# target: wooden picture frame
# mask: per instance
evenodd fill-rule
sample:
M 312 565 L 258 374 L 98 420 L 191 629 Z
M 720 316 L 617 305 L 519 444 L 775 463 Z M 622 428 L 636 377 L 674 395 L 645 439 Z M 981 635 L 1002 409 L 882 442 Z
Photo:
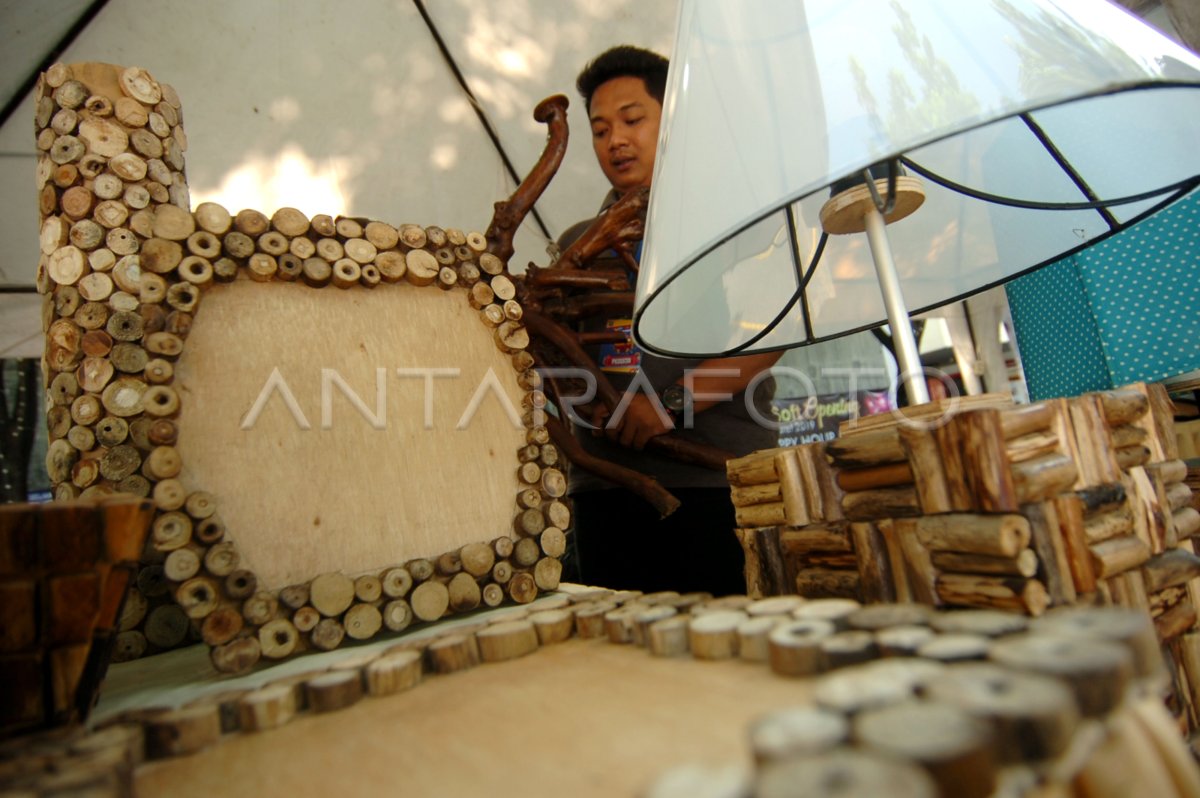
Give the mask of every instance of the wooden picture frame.
M 318 215 L 310 219 L 296 209 L 231 213 L 211 202 L 190 210 L 182 154 L 186 144 L 178 96 L 143 70 L 102 64 L 53 65 L 36 89 L 41 223 L 38 287 L 45 296 L 48 469 L 57 500 L 119 492 L 152 497 L 157 507 L 148 550 L 183 616 L 210 647 L 216 668 L 233 673 L 310 648 L 320 649 L 507 600 L 522 603 L 557 587 L 569 518 L 564 474 L 544 423 L 544 402 L 514 286 L 494 242 L 477 232 Z M 431 402 L 435 383 L 456 382 L 455 423 Z

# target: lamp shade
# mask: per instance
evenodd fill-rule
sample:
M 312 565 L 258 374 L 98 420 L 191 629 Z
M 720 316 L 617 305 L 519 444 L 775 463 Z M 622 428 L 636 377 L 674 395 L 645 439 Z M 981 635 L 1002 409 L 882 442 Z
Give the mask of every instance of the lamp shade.
M 925 194 L 920 208 L 886 227 L 905 304 L 917 313 L 988 288 L 1104 239 L 1186 195 L 1200 185 L 1200 60 L 1127 13 L 1100 0 L 924 0 L 920 4 L 880 0 L 682 0 L 670 70 L 635 308 L 635 334 L 642 347 L 663 355 L 708 356 L 765 351 L 805 344 L 876 326 L 885 320 L 885 309 L 866 236 L 825 234 L 819 216 L 834 183 L 896 158 Z

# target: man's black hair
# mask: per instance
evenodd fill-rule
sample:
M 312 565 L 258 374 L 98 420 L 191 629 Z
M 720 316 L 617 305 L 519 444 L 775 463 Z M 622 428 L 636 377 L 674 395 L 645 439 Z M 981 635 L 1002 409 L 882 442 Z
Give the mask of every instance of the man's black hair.
M 577 79 L 576 86 L 585 101 L 585 108 L 590 112 L 590 103 L 597 88 L 610 80 L 620 77 L 632 77 L 641 78 L 648 94 L 662 104 L 665 92 L 669 60 L 655 52 L 628 45 L 620 45 L 607 50 L 595 58 L 582 70 Z

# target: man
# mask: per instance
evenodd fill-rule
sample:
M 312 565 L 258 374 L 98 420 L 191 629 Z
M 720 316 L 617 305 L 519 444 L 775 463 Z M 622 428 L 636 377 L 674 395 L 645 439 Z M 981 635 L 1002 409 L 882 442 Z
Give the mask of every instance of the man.
M 580 581 L 607 587 L 647 590 L 709 591 L 717 595 L 744 592 L 743 555 L 733 532 L 735 521 L 725 473 L 688 465 L 643 450 L 649 440 L 667 432 L 739 454 L 774 446 L 774 433 L 754 421 L 746 405 L 745 389 L 754 381 L 765 395 L 772 381 L 754 378 L 777 361 L 779 353 L 700 361 L 662 358 L 638 350 L 632 339 L 630 318 L 589 319 L 588 329 L 625 333 L 624 342 L 601 346 L 594 352 L 599 366 L 625 395 L 616 412 L 599 411 L 591 420 L 593 431 L 576 426 L 581 445 L 594 454 L 654 477 L 681 500 L 681 507 L 665 519 L 639 499 L 577 468 L 571 472 Z M 590 120 L 593 147 L 599 166 L 612 187 L 601 208 L 602 212 L 625 193 L 651 186 L 669 62 L 660 55 L 640 48 L 620 45 L 601 54 L 583 70 L 576 81 Z M 564 249 L 592 223 L 589 219 L 570 228 L 558 242 Z M 763 414 L 770 396 L 756 395 L 752 399 Z M 625 268 L 615 256 L 598 268 Z

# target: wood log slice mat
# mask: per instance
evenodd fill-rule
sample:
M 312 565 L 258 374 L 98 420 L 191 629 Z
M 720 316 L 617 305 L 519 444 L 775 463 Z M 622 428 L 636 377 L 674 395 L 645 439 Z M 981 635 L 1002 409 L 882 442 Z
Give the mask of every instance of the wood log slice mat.
M 1070 685 L 1089 662 L 1034 675 L 1003 661 L 1029 633 L 1008 629 L 988 647 L 991 663 L 955 663 L 904 654 L 849 665 L 833 658 L 815 664 L 811 678 L 780 677 L 765 665 L 733 656 L 716 660 L 678 650 L 658 651 L 651 642 L 656 625 L 683 622 L 690 626 L 729 610 L 722 599 L 706 599 L 650 624 L 646 640 L 581 635 L 585 609 L 617 607 L 640 618 L 656 607 L 683 606 L 680 596 L 566 586 L 526 606 L 491 609 L 414 627 L 402 635 L 259 668 L 249 675 L 221 678 L 198 646 L 116 667 L 92 719 L 98 730 L 72 745 L 88 744 L 114 729 L 142 729 L 150 762 L 125 767 L 133 794 L 246 794 L 401 788 L 414 794 L 527 794 L 532 783 L 544 794 L 673 796 L 774 794 L 773 763 L 764 764 L 754 734 L 764 719 L 790 709 L 839 714 L 850 736 L 817 734 L 818 757 L 880 757 L 895 762 L 914 789 L 897 794 L 930 795 L 933 782 L 956 794 L 1041 795 L 1036 785 L 1067 788 L 1080 776 L 1094 786 L 1112 758 L 1137 758 L 1139 773 L 1162 795 L 1200 795 L 1200 776 L 1161 701 L 1132 683 L 1123 700 L 1078 713 Z M 444 644 L 459 640 L 470 654 L 518 634 L 536 647 L 513 657 L 468 656 L 458 668 L 439 672 L 434 663 Z M 1002 716 L 1017 733 L 1008 747 L 987 735 L 958 752 L 960 735 L 943 733 L 954 724 L 980 725 L 968 717 Z M 575 636 L 538 643 L 528 618 L 564 610 L 578 615 Z M 943 714 L 951 725 L 919 723 L 899 752 L 885 720 L 898 713 Z M 1008 684 L 1039 681 L 1060 697 L 1061 710 L 1009 696 Z M 1056 730 L 1054 744 L 1031 749 L 1021 741 L 1030 725 Z M 1128 642 L 1097 641 L 1132 670 L 1134 647 Z M 504 719 L 505 728 L 529 727 L 527 733 L 498 733 L 495 722 L 463 722 L 463 704 L 479 719 Z M 694 792 L 708 778 L 738 789 L 733 792 Z M 528 777 L 496 785 L 498 770 L 519 772 Z M 864 778 L 848 761 L 833 771 Z M 553 733 L 559 718 L 569 718 L 570 733 Z M 351 770 L 328 765 L 342 760 L 359 763 Z M 798 621 L 795 611 L 776 620 L 784 625 Z M 57 742 L 45 740 L 37 750 L 47 755 Z M 969 758 L 980 762 L 961 771 L 956 762 Z M 931 613 L 930 621 L 956 618 L 950 613 Z M 959 684 L 933 697 L 932 686 Z M 800 723 L 798 744 L 812 737 Z M 376 678 L 383 669 L 393 673 L 386 684 Z M 888 630 L 845 632 L 865 637 Z

